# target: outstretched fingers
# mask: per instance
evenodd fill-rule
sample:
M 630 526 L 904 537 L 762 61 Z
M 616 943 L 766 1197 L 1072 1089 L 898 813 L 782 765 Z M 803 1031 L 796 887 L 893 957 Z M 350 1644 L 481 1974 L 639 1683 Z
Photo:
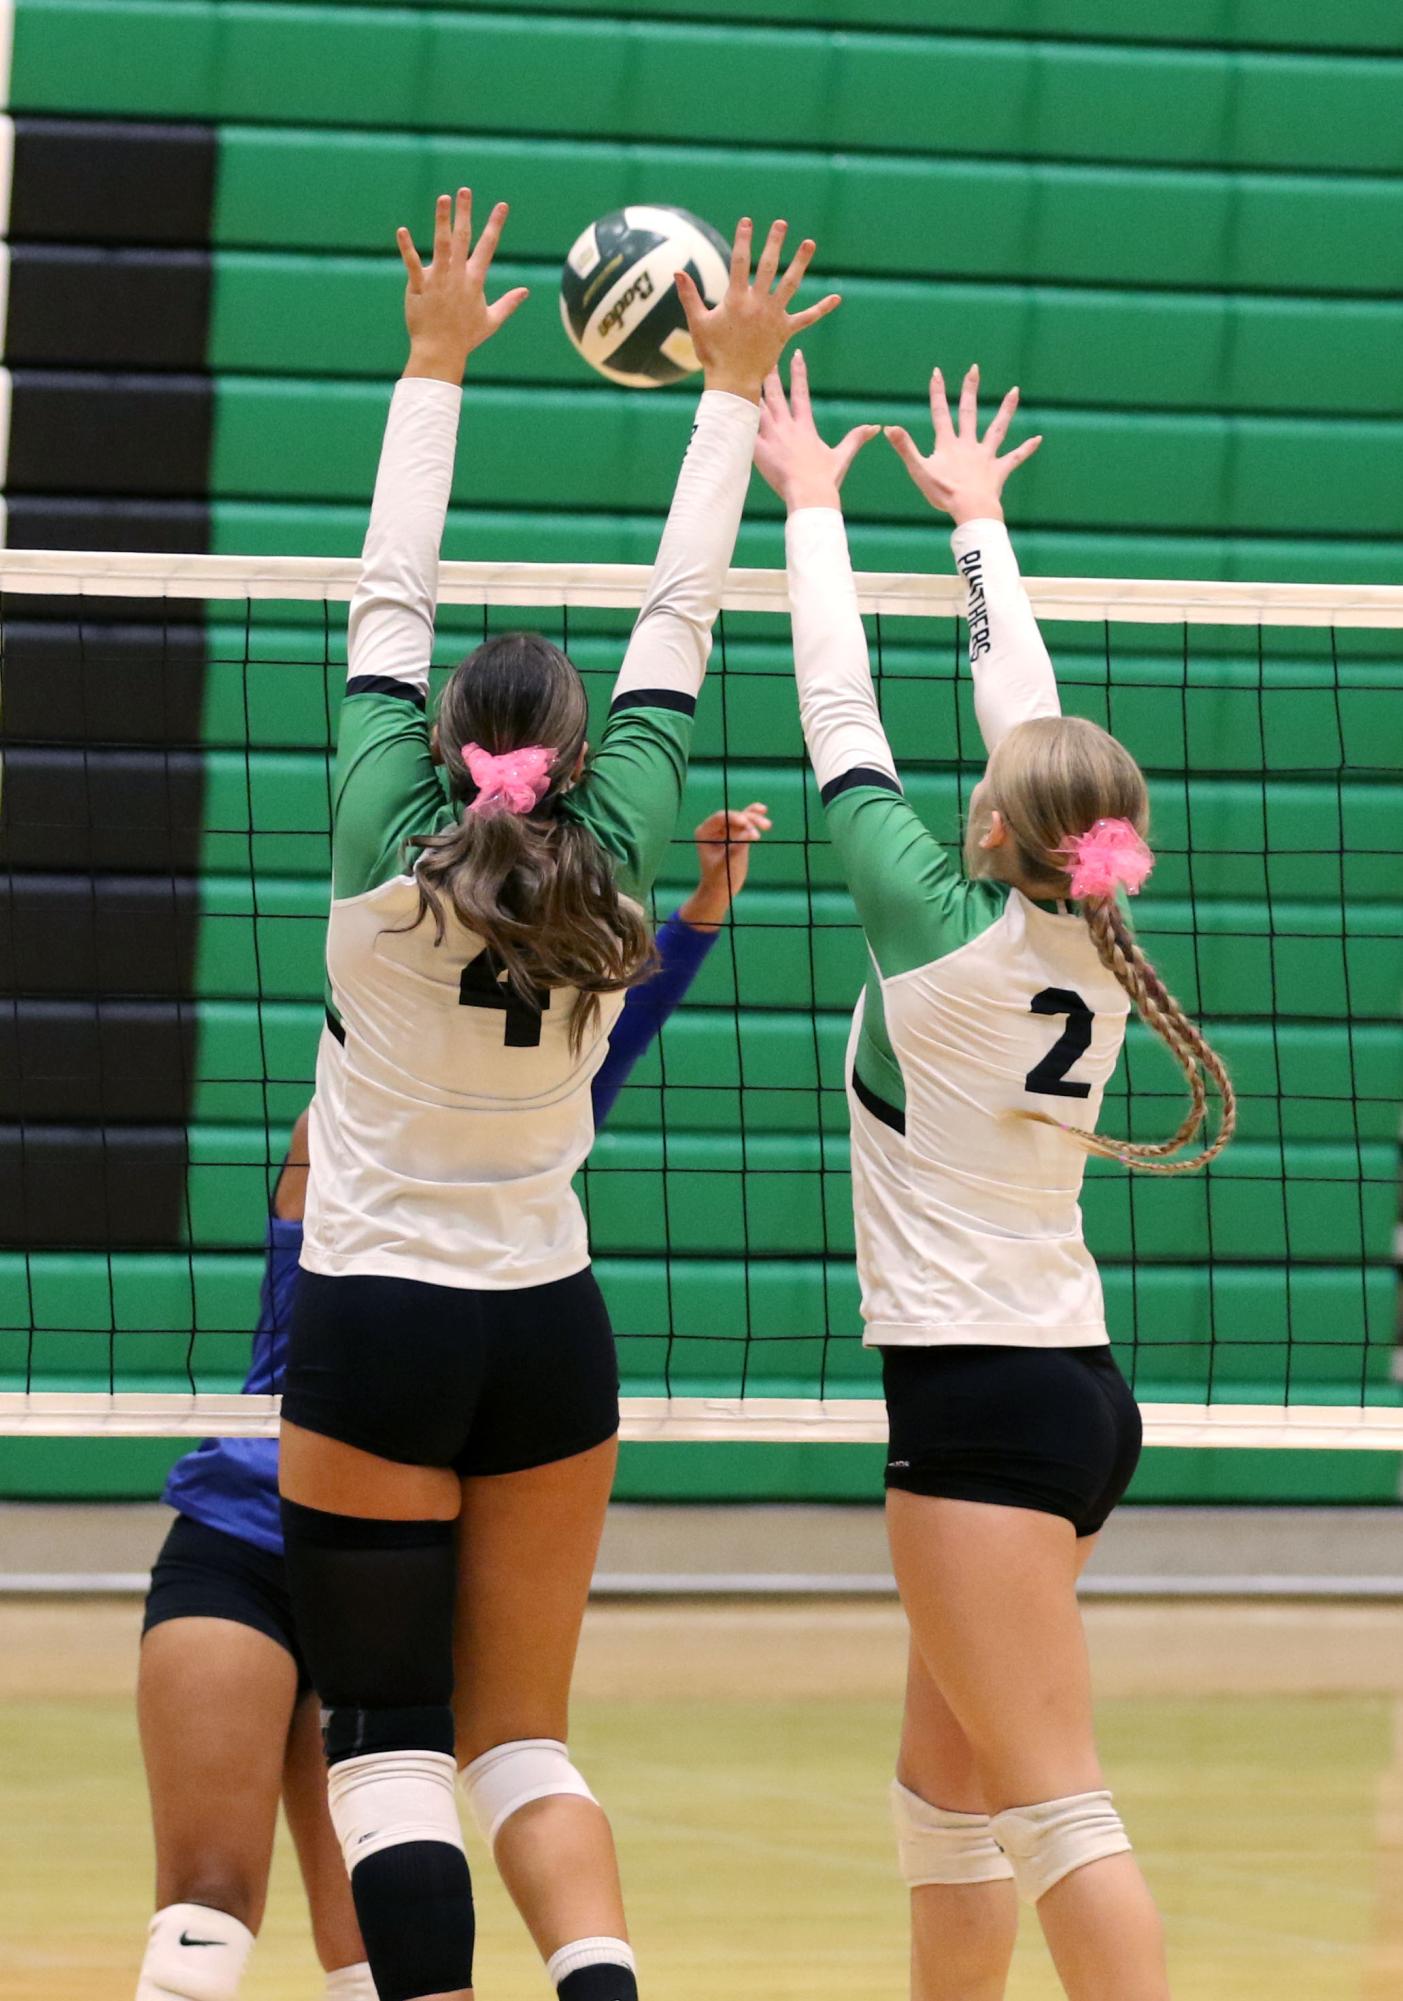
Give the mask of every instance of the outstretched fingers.
M 930 384 L 930 406 L 937 449 L 952 442 L 955 434 L 948 403 L 942 369 L 936 367 L 933 371 Z
M 885 426 L 884 433 L 888 441 L 914 478 L 924 466 L 923 456 L 909 432 L 902 426 Z
M 674 273 L 674 284 L 682 304 L 689 329 L 695 336 L 701 323 L 709 310 L 695 282 L 687 270 L 681 269 Z
M 457 193 L 451 238 L 451 254 L 454 260 L 461 265 L 467 262 L 471 242 L 472 194 L 470 188 L 460 187 Z
M 787 306 L 797 292 L 816 250 L 816 242 L 812 239 L 806 238 L 799 247 L 776 289 L 776 296 L 780 303 Z
M 787 231 L 787 222 L 778 218 L 771 226 L 756 269 L 755 286 L 759 294 L 768 294 L 775 281 L 781 252 Z
M 731 251 L 729 284 L 733 294 L 738 294 L 749 286 L 753 237 L 753 222 L 749 216 L 739 219 Z
M 402 225 L 396 232 L 396 243 L 406 270 L 410 289 L 416 293 L 422 291 L 424 282 L 423 266 L 409 230 Z
M 838 308 L 842 301 L 841 295 L 834 293 L 827 296 L 816 304 L 800 313 L 789 316 L 787 322 L 791 335 L 805 330 Z
M 790 405 L 796 419 L 812 425 L 812 413 L 806 362 L 801 350 L 794 350 L 790 366 Z
M 877 424 L 866 424 L 854 427 L 839 442 L 834 449 L 839 481 L 843 479 L 859 452 L 878 434 L 882 427 Z
M 1007 392 L 987 430 L 983 442 L 986 449 L 992 454 L 996 453 L 1006 435 L 1019 403 L 1019 390 L 1016 386 Z
M 494 332 L 512 316 L 529 296 L 529 288 L 523 286 L 512 289 L 487 308 L 487 316 Z
M 979 368 L 977 362 L 968 369 L 962 384 L 959 401 L 959 435 L 962 440 L 977 442 L 977 420 L 979 377 Z
M 1001 459 L 996 460 L 996 465 L 1002 479 L 1006 479 L 1011 472 L 1030 458 L 1039 448 L 1043 441 L 1042 435 L 1038 434 L 1020 445 Z
M 452 227 L 453 205 L 450 197 L 445 193 L 436 198 L 433 243 L 433 262 L 442 268 L 449 260 L 452 242 Z
M 761 401 L 762 422 L 767 418 L 773 422 L 779 422 L 789 414 L 779 373 L 777 367 L 767 375 L 762 385 Z
M 480 281 L 485 280 L 499 244 L 503 229 L 509 213 L 509 206 L 504 200 L 494 206 L 468 263 L 469 272 Z

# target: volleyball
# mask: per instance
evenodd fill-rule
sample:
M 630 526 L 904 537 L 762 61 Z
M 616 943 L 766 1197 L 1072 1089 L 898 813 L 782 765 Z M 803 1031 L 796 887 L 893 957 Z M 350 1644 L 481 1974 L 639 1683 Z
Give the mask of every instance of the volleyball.
M 730 246 L 717 230 L 685 209 L 659 205 L 630 205 L 592 222 L 576 239 L 561 269 L 560 309 L 565 332 L 586 362 L 609 380 L 632 387 L 653 388 L 678 381 L 700 368 L 673 275 L 686 268 L 709 305 L 717 304 L 728 281 Z

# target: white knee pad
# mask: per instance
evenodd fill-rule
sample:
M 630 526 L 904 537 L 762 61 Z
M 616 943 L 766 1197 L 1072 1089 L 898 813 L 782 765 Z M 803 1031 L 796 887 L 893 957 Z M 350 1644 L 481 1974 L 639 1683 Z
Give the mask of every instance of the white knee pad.
M 235 2001 L 255 1936 L 241 1922 L 223 1911 L 197 1904 L 173 1904 L 156 1913 L 151 1922 L 136 1993 L 136 2001 Z
M 961 1885 L 1006 1880 L 1013 1876 L 1014 1870 L 993 1836 L 989 1816 L 938 1808 L 894 1779 L 889 1792 L 897 1836 L 900 1871 L 905 1882 L 912 1888 L 928 1885 Z
M 991 1817 L 993 1836 L 1010 1860 L 1021 1897 L 1033 1904 L 1071 1873 L 1091 1862 L 1131 1850 L 1132 1845 L 1111 1803 L 1111 1792 L 1103 1790 L 1006 1810 Z
M 582 1776 L 570 1762 L 565 1744 L 557 1739 L 518 1740 L 495 1746 L 468 1764 L 459 1777 L 478 1828 L 491 1846 L 504 1822 L 526 1804 L 554 1795 L 574 1795 L 594 1802 L 594 1796 Z
M 454 1791 L 455 1762 L 451 1755 L 415 1749 L 371 1754 L 338 1762 L 329 1768 L 328 1789 L 330 1812 L 348 1873 L 361 1861 L 389 1847 L 415 1841 L 441 1841 L 464 1850 Z

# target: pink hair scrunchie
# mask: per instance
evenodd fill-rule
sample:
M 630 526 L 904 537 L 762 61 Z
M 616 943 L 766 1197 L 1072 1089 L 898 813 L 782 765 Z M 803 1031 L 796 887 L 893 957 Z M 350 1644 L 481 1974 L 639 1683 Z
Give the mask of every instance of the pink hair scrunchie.
M 551 769 L 557 752 L 545 746 L 525 746 L 499 755 L 490 753 L 474 742 L 461 747 L 462 760 L 477 791 L 467 810 L 479 818 L 491 818 L 503 813 L 523 815 L 533 810 L 549 789 Z
M 1072 898 L 1111 896 L 1123 887 L 1129 894 L 1137 894 L 1154 867 L 1155 857 L 1129 820 L 1101 818 L 1086 832 L 1068 839 L 1061 853 L 1070 858 L 1070 889 Z

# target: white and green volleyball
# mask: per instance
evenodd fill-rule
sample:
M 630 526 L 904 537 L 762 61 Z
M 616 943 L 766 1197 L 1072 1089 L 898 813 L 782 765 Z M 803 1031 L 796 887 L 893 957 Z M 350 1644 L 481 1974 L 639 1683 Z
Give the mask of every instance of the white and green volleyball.
M 717 304 L 728 282 L 730 246 L 712 226 L 684 209 L 659 205 L 631 205 L 592 222 L 575 241 L 562 268 L 560 303 L 565 331 L 586 362 L 613 382 L 650 389 L 680 380 L 700 367 L 673 278 L 677 270 L 688 270 L 708 304 Z

